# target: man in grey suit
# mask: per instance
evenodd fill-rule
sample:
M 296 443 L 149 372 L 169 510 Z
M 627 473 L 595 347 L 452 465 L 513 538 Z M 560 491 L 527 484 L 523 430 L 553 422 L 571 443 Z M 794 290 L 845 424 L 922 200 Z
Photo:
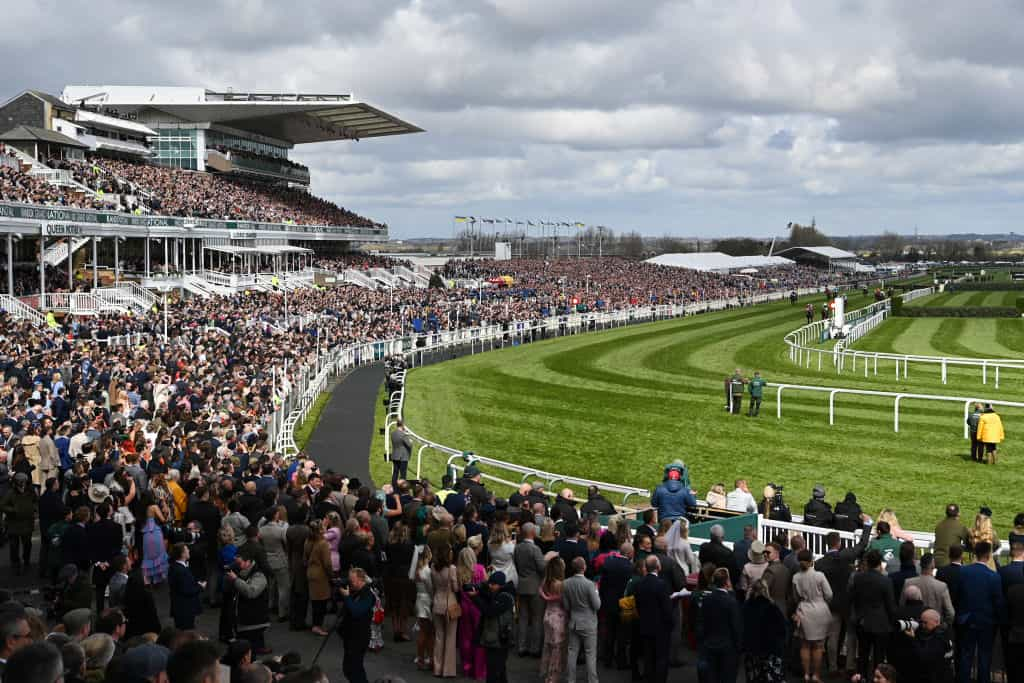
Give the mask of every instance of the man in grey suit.
M 573 559 L 571 568 L 572 574 L 564 583 L 562 601 L 564 607 L 568 613 L 568 634 L 567 683 L 575 683 L 578 656 L 581 644 L 583 648 L 588 683 L 598 683 L 596 646 L 597 642 L 598 613 L 601 603 L 596 585 L 585 576 L 586 562 L 581 556 Z
M 537 527 L 531 522 L 527 522 L 520 528 L 520 541 L 516 546 L 513 557 L 518 577 L 518 593 L 519 599 L 517 649 L 519 656 L 540 656 L 542 643 L 544 604 L 538 592 L 545 572 L 545 562 L 542 552 L 535 542 Z
M 403 420 L 399 419 L 390 437 L 391 441 L 391 459 L 393 467 L 392 480 L 392 487 L 396 487 L 399 479 L 406 479 L 408 464 L 411 456 L 412 440 L 405 428 Z
M 908 586 L 917 586 L 920 590 L 925 608 L 934 610 L 941 615 L 943 625 L 948 628 L 952 628 L 955 616 L 955 612 L 949 592 L 948 585 L 934 577 L 935 569 L 934 555 L 927 553 L 920 558 L 920 575 L 906 580 L 904 587 L 904 594 Z M 905 598 L 901 594 L 900 599 L 901 604 L 905 603 Z

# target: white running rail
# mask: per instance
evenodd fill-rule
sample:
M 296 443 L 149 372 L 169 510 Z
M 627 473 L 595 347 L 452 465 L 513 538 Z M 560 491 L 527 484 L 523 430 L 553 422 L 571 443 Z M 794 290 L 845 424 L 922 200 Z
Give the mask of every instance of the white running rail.
M 935 294 L 936 288 L 934 287 L 929 287 L 927 288 L 917 289 L 900 295 L 904 304 L 909 303 L 917 299 Z

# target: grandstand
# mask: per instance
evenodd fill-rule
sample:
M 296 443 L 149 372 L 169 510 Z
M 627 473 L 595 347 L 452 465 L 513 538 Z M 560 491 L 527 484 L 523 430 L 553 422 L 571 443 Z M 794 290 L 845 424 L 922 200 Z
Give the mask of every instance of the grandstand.
M 295 145 L 416 133 L 421 129 L 348 94 L 213 91 L 199 87 L 100 86 L 69 85 L 59 97 L 29 89 L 0 105 L 0 231 L 6 241 L 6 294 L 40 294 L 28 304 L 51 310 L 56 302 L 45 294 L 121 283 L 126 276 L 146 288 L 187 290 L 200 297 L 260 285 L 260 277 L 311 284 L 310 256 L 313 246 L 322 253 L 343 254 L 352 242 L 386 242 L 388 226 L 309 193 L 310 169 L 288 158 Z M 16 273 L 33 270 L 39 273 L 15 286 Z

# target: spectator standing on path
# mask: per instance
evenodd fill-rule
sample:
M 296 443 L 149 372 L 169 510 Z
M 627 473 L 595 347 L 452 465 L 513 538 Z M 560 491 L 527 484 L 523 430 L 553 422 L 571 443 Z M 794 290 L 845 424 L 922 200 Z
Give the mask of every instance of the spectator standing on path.
M 1006 610 L 1001 581 L 998 574 L 989 567 L 992 549 L 991 545 L 983 541 L 976 544 L 974 548 L 975 562 L 961 569 L 959 580 L 959 601 L 956 605 L 957 620 L 961 627 L 959 633 L 958 682 L 967 683 L 971 680 L 970 674 L 976 658 L 977 668 L 976 683 L 989 683 L 995 628 L 1002 620 Z
M 585 576 L 587 562 L 581 557 L 575 557 L 572 562 L 572 574 L 563 584 L 562 603 L 568 614 L 567 633 L 568 640 L 567 679 L 568 683 L 574 683 L 576 679 L 577 659 L 582 646 L 587 676 L 587 683 L 597 683 L 597 643 L 598 611 L 601 605 L 596 585 Z
M 987 455 L 989 464 L 996 465 L 998 444 L 1004 440 L 1005 436 L 1001 418 L 994 410 L 991 404 L 986 404 L 984 412 L 979 419 L 977 438 L 984 446 L 985 454 Z
M 434 563 L 431 576 L 431 582 L 434 590 L 433 599 L 434 642 L 433 663 L 434 676 L 451 678 L 457 676 L 457 628 L 461 612 L 457 571 L 452 561 L 452 550 L 450 544 L 439 545 L 434 558 Z
M 181 630 L 192 630 L 195 626 L 195 619 L 202 613 L 201 596 L 204 586 L 197 581 L 189 568 L 189 560 L 190 556 L 188 547 L 182 543 L 177 543 L 171 549 L 170 558 L 171 562 L 168 571 L 168 582 L 170 602 L 170 611 L 175 627 Z
M 644 657 L 644 667 L 647 683 L 666 683 L 670 651 L 671 634 L 674 623 L 673 611 L 676 607 L 671 598 L 671 590 L 667 582 L 659 576 L 661 565 L 657 556 L 649 556 L 645 561 L 646 574 L 636 585 L 633 592 L 639 623 L 638 634 L 645 640 Z
M 854 564 L 865 550 L 869 542 L 872 523 L 870 519 L 862 515 L 864 525 L 857 545 L 843 548 L 841 542 L 841 538 L 838 532 L 830 532 L 825 539 L 829 549 L 815 564 L 815 569 L 825 575 L 832 590 L 833 596 L 829 604 L 831 615 L 825 646 L 830 672 L 838 672 L 838 656 L 844 633 L 849 627 L 849 586 Z
M 768 384 L 761 376 L 760 371 L 755 371 L 754 376 L 749 382 L 749 393 L 750 395 L 748 413 L 748 417 L 758 417 L 762 401 L 764 388 Z
M 719 567 L 712 574 L 711 589 L 700 605 L 703 638 L 699 649 L 698 672 L 703 674 L 703 683 L 735 683 L 742 644 L 742 621 L 738 604 L 734 596 L 728 570 Z
M 259 537 L 265 551 L 268 565 L 272 575 L 271 598 L 271 608 L 276 607 L 279 622 L 286 622 L 289 617 L 289 607 L 291 591 L 291 575 L 288 559 L 288 548 L 286 537 L 288 528 L 286 507 L 277 506 L 267 513 L 273 515 L 268 519 L 264 516 L 260 521 Z
M 954 545 L 970 548 L 970 534 L 968 528 L 959 520 L 960 510 L 957 504 L 951 503 L 946 506 L 944 519 L 936 525 L 934 533 L 935 538 L 934 543 L 935 566 L 940 570 L 950 563 L 948 552 L 949 548 Z
M 20 576 L 24 572 L 28 572 L 30 566 L 32 545 L 32 535 L 38 502 L 35 488 L 29 483 L 29 475 L 19 471 L 14 477 L 14 486 L 0 499 L 0 507 L 6 519 L 11 564 L 16 575 Z
M 751 584 L 747 598 L 742 607 L 742 617 L 744 665 L 748 683 L 785 683 L 785 675 L 783 657 L 785 650 L 787 625 L 784 614 L 772 600 L 766 583 L 759 579 Z
M 544 613 L 544 634 L 540 673 L 544 683 L 559 683 L 565 664 L 566 654 L 567 616 L 562 600 L 565 575 L 565 564 L 556 553 L 550 552 L 546 557 L 546 563 L 544 580 L 540 587 L 540 595 L 546 606 Z
M 517 653 L 521 656 L 540 656 L 542 647 L 543 629 L 544 603 L 539 591 L 545 570 L 544 556 L 535 541 L 537 529 L 535 523 L 527 522 L 521 526 L 519 542 L 515 547 L 514 554 L 515 567 L 519 578 L 518 587 L 518 622 Z
M 619 600 L 624 597 L 626 588 L 633 575 L 633 545 L 627 541 L 621 545 L 619 549 L 608 553 L 601 567 L 599 581 L 599 596 L 601 600 L 601 614 L 604 626 L 603 637 L 600 645 L 601 657 L 606 666 L 624 668 L 627 664 L 626 646 L 631 628 L 630 624 L 622 621 L 622 616 Z M 673 525 L 679 525 L 677 520 Z
M 971 459 L 976 462 L 984 462 L 984 445 L 978 440 L 977 435 L 980 419 L 984 411 L 983 403 L 974 403 L 974 410 L 966 419 L 971 445 Z
M 508 683 L 507 668 L 507 660 L 509 649 L 515 645 L 513 612 L 515 604 L 514 588 L 502 571 L 494 571 L 484 585 L 473 590 L 473 600 L 477 603 L 481 616 L 481 623 L 479 633 L 479 641 L 486 653 L 487 683 Z
M 348 586 L 337 589 L 341 597 L 341 613 L 338 631 L 343 643 L 344 650 L 342 668 L 346 679 L 351 683 L 368 683 L 363 660 L 370 643 L 370 631 L 375 599 L 369 588 L 369 578 L 363 569 L 354 566 L 348 573 Z
M 920 575 L 906 580 L 904 587 L 915 586 L 920 590 L 925 608 L 935 610 L 941 617 L 943 625 L 947 628 L 952 628 L 955 616 L 955 612 L 948 588 L 945 583 L 935 578 L 934 554 L 926 553 L 920 558 Z M 901 604 L 904 600 L 901 595 Z
M 237 573 L 232 570 L 225 575 L 225 582 L 230 584 L 232 589 L 237 595 L 237 617 L 236 630 L 239 636 L 248 640 L 252 645 L 254 654 L 261 655 L 269 654 L 270 650 L 264 642 L 264 634 L 269 625 L 269 607 L 268 580 L 254 560 L 239 556 L 236 560 Z
M 812 553 L 807 548 L 798 552 L 800 571 L 793 578 L 793 592 L 798 604 L 794 617 L 801 642 L 800 655 L 805 679 L 820 680 L 821 664 L 825 641 L 829 631 L 831 619 L 830 603 L 833 597 L 830 585 L 824 574 L 815 570 Z
M 393 488 L 397 486 L 398 481 L 406 479 L 408 466 L 411 455 L 412 439 L 407 432 L 403 420 L 399 418 L 395 428 L 390 435 L 391 443 L 392 478 L 391 483 Z
M 882 557 L 879 550 L 871 549 L 865 554 L 866 570 L 854 575 L 849 594 L 851 610 L 856 614 L 857 622 L 858 657 L 857 668 L 862 678 L 866 678 L 872 670 L 885 660 L 896 612 L 892 583 L 888 577 L 882 573 Z
M 877 550 L 880 554 L 882 561 L 885 565 L 884 570 L 888 573 L 894 573 L 899 569 L 898 562 L 901 542 L 891 536 L 889 523 L 880 520 L 876 525 L 876 538 L 869 543 L 868 550 Z

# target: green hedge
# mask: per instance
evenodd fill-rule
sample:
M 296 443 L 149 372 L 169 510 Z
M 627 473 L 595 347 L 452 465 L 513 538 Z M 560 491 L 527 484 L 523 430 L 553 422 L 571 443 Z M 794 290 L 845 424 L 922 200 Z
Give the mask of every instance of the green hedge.
M 902 296 L 897 295 L 890 298 L 891 315 L 895 316 L 899 316 L 903 315 L 902 311 L 904 310 L 904 304 Z
M 1016 310 L 1020 313 L 1024 314 L 1024 297 L 1018 297 L 1015 302 Z
M 954 291 L 1024 291 L 1024 281 L 1002 280 L 1004 281 L 982 282 L 971 282 L 951 283 L 947 286 L 945 291 L 949 292 Z
M 904 317 L 931 317 L 974 318 L 1015 318 L 1020 316 L 1021 312 L 1015 307 L 998 306 L 952 307 L 903 307 L 898 313 L 895 306 L 892 314 Z

